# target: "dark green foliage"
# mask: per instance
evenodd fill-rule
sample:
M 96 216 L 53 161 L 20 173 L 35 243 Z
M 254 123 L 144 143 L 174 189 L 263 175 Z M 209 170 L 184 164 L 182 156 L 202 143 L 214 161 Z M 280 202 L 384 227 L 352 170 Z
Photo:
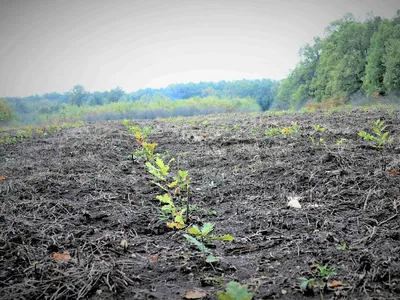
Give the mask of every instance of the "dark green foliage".
M 299 108 L 311 99 L 318 102 L 328 99 L 340 97 L 346 99 L 357 93 L 364 93 L 369 96 L 373 94 L 383 95 L 389 92 L 400 92 L 400 9 L 392 20 L 386 20 L 369 14 L 364 22 L 357 21 L 352 14 L 347 14 L 341 19 L 331 22 L 326 29 L 326 36 L 322 39 L 316 38 L 313 45 L 307 45 L 300 50 L 302 60 L 291 73 L 289 77 L 282 82 L 279 88 L 275 106 L 279 108 Z

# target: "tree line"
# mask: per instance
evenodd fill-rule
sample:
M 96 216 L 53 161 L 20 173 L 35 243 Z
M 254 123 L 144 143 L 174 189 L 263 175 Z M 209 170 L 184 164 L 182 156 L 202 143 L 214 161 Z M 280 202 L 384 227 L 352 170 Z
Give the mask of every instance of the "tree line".
M 156 89 L 152 88 L 141 89 L 131 93 L 126 93 L 122 88 L 118 87 L 109 91 L 99 92 L 100 91 L 90 92 L 86 91 L 82 85 L 75 85 L 70 91 L 63 93 L 52 92 L 41 95 L 34 95 L 26 97 L 7 97 L 3 99 L 3 105 L 7 104 L 16 117 L 25 121 L 34 121 L 38 115 L 49 114 L 54 114 L 62 110 L 69 105 L 81 107 L 88 106 L 96 107 L 118 102 L 147 102 L 173 101 L 196 98 L 203 98 L 214 96 L 222 99 L 253 98 L 258 104 L 262 110 L 268 110 L 271 106 L 277 93 L 278 81 L 268 79 L 252 80 L 244 80 L 228 81 L 172 84 L 165 88 L 160 88 Z M 4 117 L 1 121 L 7 120 Z
M 282 108 L 297 108 L 301 107 L 310 100 L 320 102 L 333 97 L 347 99 L 355 94 L 378 97 L 393 94 L 399 97 L 400 87 L 400 9 L 391 20 L 375 17 L 372 13 L 368 14 L 364 22 L 357 21 L 352 14 L 347 14 L 341 19 L 331 22 L 325 31 L 325 36 L 314 38 L 313 44 L 307 44 L 300 49 L 301 61 L 290 74 L 279 86 L 275 106 Z
M 310 102 L 321 102 L 336 98 L 347 100 L 355 95 L 377 98 L 393 94 L 399 103 L 400 95 L 400 10 L 398 10 L 392 19 L 385 19 L 368 14 L 362 23 L 351 14 L 345 14 L 341 19 L 331 22 L 325 31 L 324 37 L 315 37 L 312 44 L 305 44 L 299 51 L 300 61 L 285 80 L 279 81 L 268 79 L 189 83 L 172 84 L 165 88 L 148 88 L 129 93 L 118 87 L 109 91 L 99 92 L 89 92 L 81 85 L 75 85 L 70 91 L 63 93 L 54 92 L 26 97 L 8 97 L 0 100 L 0 121 L 9 121 L 16 118 L 27 122 L 34 121 L 38 115 L 53 115 L 66 110 L 68 106 L 81 107 L 98 107 L 120 102 L 156 103 L 163 107 L 162 102 L 175 101 L 189 99 L 196 101 L 210 97 L 225 99 L 250 98 L 254 100 L 263 112 L 270 109 L 298 109 Z

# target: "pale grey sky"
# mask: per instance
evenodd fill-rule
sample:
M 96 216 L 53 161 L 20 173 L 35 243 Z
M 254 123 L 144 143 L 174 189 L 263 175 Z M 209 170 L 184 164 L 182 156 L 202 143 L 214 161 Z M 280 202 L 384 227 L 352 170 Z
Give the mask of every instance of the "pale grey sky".
M 0 96 L 25 96 L 55 91 L 60 92 L 68 91 L 76 84 L 81 84 L 89 91 L 104 91 L 120 86 L 128 93 L 146 87 L 162 87 L 172 83 L 262 78 L 283 79 L 299 60 L 298 51 L 301 46 L 312 41 L 313 36 L 322 36 L 325 28 L 332 21 L 340 18 L 349 11 L 362 20 L 367 12 L 373 11 L 375 15 L 392 18 L 400 7 L 400 0 L 224 0 L 39 0 L 0 0 Z

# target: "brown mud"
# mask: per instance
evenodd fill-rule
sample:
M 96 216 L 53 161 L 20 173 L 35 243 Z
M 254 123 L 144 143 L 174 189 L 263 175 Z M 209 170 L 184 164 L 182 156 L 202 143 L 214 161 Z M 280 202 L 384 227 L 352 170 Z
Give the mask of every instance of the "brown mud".
M 153 130 L 149 140 L 158 144 L 156 150 L 176 159 L 171 168 L 188 170 L 192 180 L 191 202 L 197 207 L 190 216 L 194 223 L 214 222 L 216 233 L 235 235 L 233 243 L 216 242 L 212 250 L 221 262 L 210 264 L 205 262 L 201 254 L 186 241 L 181 232 L 167 228 L 159 213 L 160 203 L 154 196 L 163 193 L 152 181 L 142 162 L 131 161 L 130 154 L 139 149 L 135 137 L 127 132 L 122 122 L 104 122 L 64 130 L 56 134 L 32 138 L 16 144 L 0 145 L 0 175 L 7 177 L 0 181 L 0 299 L 184 299 L 185 292 L 201 290 L 207 294 L 203 299 L 217 299 L 216 293 L 229 281 L 238 281 L 255 293 L 253 299 L 400 299 L 400 175 L 390 171 L 400 171 L 400 112 L 354 110 L 350 112 L 279 115 L 254 114 L 210 116 L 136 122 L 141 126 L 151 125 Z M 383 119 L 395 141 L 381 149 L 371 147 L 357 135 L 360 130 L 369 131 L 371 121 Z M 291 136 L 264 136 L 265 128 L 290 126 L 293 121 L 299 125 L 299 132 Z M 315 269 L 325 265 L 336 270 L 328 280 L 329 287 Z M 299 278 L 316 278 L 314 289 L 301 290 Z M 301 209 L 287 207 L 289 197 L 300 197 Z M 54 258 L 51 254 L 69 252 L 70 258 L 63 260 Z M 312 127 L 318 123 L 327 130 L 317 133 Z M 119 243 L 124 239 L 130 244 L 126 252 Z M 341 137 L 345 139 L 340 146 L 336 143 Z M 310 135 L 314 137 L 315 146 L 310 139 Z

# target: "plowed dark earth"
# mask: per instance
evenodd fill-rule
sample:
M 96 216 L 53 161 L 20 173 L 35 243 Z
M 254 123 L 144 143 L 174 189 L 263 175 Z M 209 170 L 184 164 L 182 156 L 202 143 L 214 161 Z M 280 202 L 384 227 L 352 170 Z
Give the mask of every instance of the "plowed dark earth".
M 263 114 L 208 116 L 188 119 L 137 121 L 140 126 L 151 125 L 154 129 L 148 140 L 158 143 L 156 152 L 168 152 L 175 160 L 171 169 L 188 170 L 192 180 L 191 202 L 197 206 L 190 217 L 195 223 L 214 222 L 216 233 L 235 235 L 234 243 L 216 242 L 213 252 L 221 261 L 210 265 L 184 238 L 181 231 L 169 229 L 159 217 L 160 202 L 154 196 L 164 193 L 153 183 L 142 162 L 133 162 L 129 155 L 139 148 L 135 137 L 128 133 L 121 122 L 97 123 L 78 128 L 66 129 L 57 134 L 31 138 L 13 145 L 0 145 L 0 175 L 7 177 L 0 181 L 0 299 L 183 299 L 188 291 L 204 291 L 207 295 L 201 299 L 217 299 L 216 292 L 224 289 L 222 285 L 230 281 L 240 282 L 254 292 L 254 299 L 400 299 L 400 176 L 394 171 L 400 171 L 400 112 L 354 110 L 350 112 L 282 115 L 267 115 Z M 357 135 L 360 130 L 370 131 L 371 121 L 383 119 L 394 141 L 380 150 L 370 146 Z M 289 126 L 296 121 L 300 128 L 296 135 L 265 137 L 265 128 Z M 325 284 L 317 270 L 316 265 L 335 269 Z M 313 289 L 301 290 L 299 278 L 316 278 Z M 300 197 L 301 209 L 288 207 L 289 197 Z M 53 259 L 52 253 L 70 252 L 71 259 Z M 318 123 L 327 131 L 316 133 L 312 127 Z M 130 244 L 126 252 L 119 244 L 124 238 Z M 316 142 L 323 136 L 324 143 L 313 145 L 309 135 L 314 136 Z M 335 143 L 341 138 L 345 139 L 341 146 Z

